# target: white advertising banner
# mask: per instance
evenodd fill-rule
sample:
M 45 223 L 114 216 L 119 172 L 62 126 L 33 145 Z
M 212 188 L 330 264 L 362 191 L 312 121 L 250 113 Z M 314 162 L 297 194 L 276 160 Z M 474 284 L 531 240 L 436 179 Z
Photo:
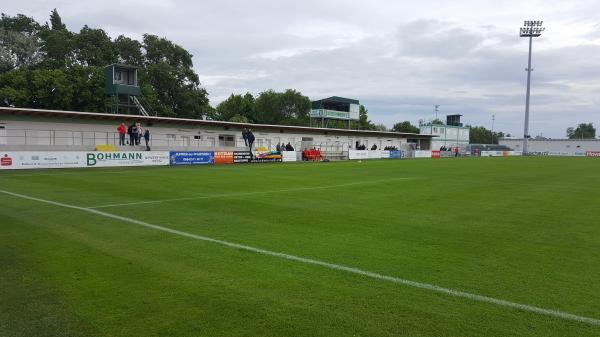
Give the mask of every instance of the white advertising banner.
M 480 154 L 482 157 L 487 156 L 493 156 L 491 157 L 500 156 L 504 157 L 509 156 L 521 156 L 523 152 L 519 151 L 481 151 L 481 154 Z
M 381 157 L 381 151 L 379 150 L 370 150 L 372 151 L 368 151 L 368 158 L 371 159 L 380 159 Z
M 296 152 L 294 151 L 283 151 L 281 152 L 282 156 L 282 161 L 285 162 L 295 162 L 297 158 Z
M 31 169 L 64 168 L 99 167 L 140 166 L 169 165 L 170 159 L 169 152 L 153 151 L 96 152 L 70 151 L 23 151 L 21 152 L 0 152 L 0 169 Z
M 369 159 L 369 151 L 367 150 L 349 150 L 349 159 Z
M 429 150 L 417 150 L 415 151 L 414 152 L 414 157 L 417 158 L 431 158 L 431 151 Z
M 0 169 L 34 169 L 57 168 L 69 168 L 86 167 L 86 152 L 63 151 L 49 152 L 23 151 L 25 152 L 0 152 Z
M 387 159 L 391 158 L 390 157 L 390 151 L 388 150 L 384 150 L 380 151 L 380 158 Z
M 87 167 L 107 167 L 130 166 L 165 166 L 170 164 L 170 153 L 166 151 L 122 151 L 117 152 L 87 152 L 85 160 Z

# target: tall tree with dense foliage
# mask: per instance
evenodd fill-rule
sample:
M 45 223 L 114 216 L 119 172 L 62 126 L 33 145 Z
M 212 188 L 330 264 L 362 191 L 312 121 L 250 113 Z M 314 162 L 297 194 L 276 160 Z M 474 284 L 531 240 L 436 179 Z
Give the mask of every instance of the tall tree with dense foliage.
M 412 125 L 410 121 L 406 121 L 402 122 L 399 122 L 394 124 L 391 130 L 391 131 L 395 132 L 414 133 L 419 133 L 419 128 L 413 125 Z
M 365 106 L 361 104 L 359 108 L 359 112 L 358 129 L 363 130 L 375 130 L 375 125 L 368 118 L 368 110 Z
M 254 108 L 255 100 L 252 94 L 246 93 L 245 95 L 237 94 L 231 94 L 228 98 L 217 105 L 215 119 L 226 121 L 232 121 L 233 117 L 235 117 L 235 121 L 251 121 L 254 114 Z
M 198 118 L 214 115 L 213 108 L 208 105 L 208 93 L 200 85 L 199 77 L 193 70 L 192 55 L 183 48 L 164 38 L 146 34 L 141 42 L 122 35 L 112 40 L 104 30 L 85 26 L 77 33 L 68 30 L 56 9 L 51 12 L 49 23 L 42 25 L 23 15 L 12 17 L 2 14 L 0 21 L 0 94 L 0 104 L 22 107 L 80 110 L 95 112 L 105 112 L 104 79 L 103 67 L 112 63 L 124 63 L 138 66 L 138 80 L 144 101 L 152 111 L 164 116 Z
M 493 132 L 485 127 L 479 126 L 470 126 L 470 141 L 469 139 L 470 144 L 497 144 L 500 138 L 504 137 L 504 132 Z
M 596 138 L 596 130 L 592 123 L 581 123 L 575 128 L 571 127 L 567 128 L 567 135 L 569 139 L 592 139 Z
M 295 125 L 308 125 L 309 119 L 310 101 L 308 97 L 293 89 L 289 89 L 282 93 L 270 89 L 259 94 L 255 101 L 254 111 L 251 119 L 257 123 L 272 124 Z

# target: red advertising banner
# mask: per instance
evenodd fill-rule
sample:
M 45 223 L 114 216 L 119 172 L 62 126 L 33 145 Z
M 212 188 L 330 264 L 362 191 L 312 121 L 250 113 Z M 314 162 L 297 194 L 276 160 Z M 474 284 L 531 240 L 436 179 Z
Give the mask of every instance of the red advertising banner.
M 441 157 L 440 152 L 439 150 L 432 150 L 431 153 L 431 158 L 439 158 Z
M 214 163 L 217 164 L 233 164 L 234 162 L 234 153 L 230 151 L 225 152 L 221 151 L 216 151 L 214 154 Z

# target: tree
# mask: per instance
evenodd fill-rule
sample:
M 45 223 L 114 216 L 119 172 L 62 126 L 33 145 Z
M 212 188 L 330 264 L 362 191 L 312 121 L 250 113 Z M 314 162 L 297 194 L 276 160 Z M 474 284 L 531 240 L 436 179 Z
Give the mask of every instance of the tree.
M 0 18 L 0 91 L 0 104 L 22 107 L 39 107 L 55 109 L 71 109 L 101 112 L 105 110 L 104 78 L 103 67 L 113 62 L 122 62 L 138 66 L 138 81 L 142 94 L 141 99 L 148 108 L 162 116 L 197 118 L 213 117 L 217 114 L 209 104 L 208 93 L 200 85 L 199 78 L 192 68 L 192 55 L 183 48 L 164 38 L 146 34 L 142 43 L 122 35 L 113 41 L 104 30 L 85 26 L 77 33 L 69 32 L 56 9 L 51 12 L 49 22 L 42 26 L 32 19 L 20 14 L 13 17 L 2 14 Z
M 228 98 L 220 103 L 216 108 L 216 119 L 225 121 L 230 120 L 235 116 L 239 116 L 235 119 L 240 120 L 240 117 L 244 117 L 246 121 L 250 120 L 254 113 L 254 108 L 255 100 L 251 93 L 246 93 L 244 96 L 240 95 L 231 94 Z
M 419 132 L 419 128 L 411 124 L 410 121 L 406 121 L 402 122 L 399 122 L 394 124 L 391 130 L 391 131 L 396 132 L 414 133 L 418 134 Z
M 596 136 L 596 130 L 592 123 L 581 123 L 575 128 L 571 127 L 567 128 L 567 135 L 569 139 L 594 139 Z
M 504 136 L 504 132 L 493 132 L 481 126 L 470 126 L 470 141 L 469 139 L 470 144 L 498 144 L 499 139 Z
M 114 46 L 110 38 L 103 29 L 91 29 L 86 24 L 74 38 L 75 58 L 80 64 L 91 66 L 105 66 L 114 63 L 116 60 Z
M 438 118 L 435 118 L 431 123 L 431 124 L 438 125 L 444 125 L 444 122 Z
M 383 124 L 377 124 L 376 126 L 375 124 L 374 130 L 379 131 L 387 131 L 387 127 Z
M 36 64 L 40 61 L 42 56 L 40 52 L 40 40 L 37 35 L 40 30 L 40 25 L 33 19 L 20 14 L 15 17 L 8 16 L 2 13 L 0 19 L 0 72 L 8 71 L 23 66 L 31 66 Z
M 146 52 L 140 82 L 149 84 L 158 98 L 159 105 L 151 107 L 161 115 L 167 115 L 174 114 L 179 117 L 194 118 L 206 117 L 210 109 L 208 105 L 208 94 L 205 89 L 200 87 L 199 77 L 193 70 L 192 55 L 181 47 L 164 38 L 160 38 L 154 35 L 145 34 L 143 40 L 143 48 Z
M 289 89 L 282 93 L 279 93 L 272 90 L 261 92 L 255 101 L 254 111 L 251 119 L 256 123 L 294 125 L 307 125 L 309 120 L 310 100 L 299 92 L 295 90 Z
M 73 34 L 66 29 L 66 25 L 62 23 L 62 19 L 55 8 L 51 13 L 50 18 L 50 25 L 47 23 L 42 27 L 39 34 L 42 41 L 41 45 L 42 45 L 41 49 L 45 54 L 44 65 L 47 69 L 60 68 L 65 67 L 71 63 L 73 59 Z
M 50 28 L 53 30 L 66 30 L 66 25 L 63 23 L 61 18 L 56 8 L 55 8 L 51 11 L 50 18 Z
M 364 105 L 360 105 L 359 110 L 359 112 L 358 129 L 363 130 L 373 130 L 375 129 L 375 125 L 368 119 L 368 111 Z
M 137 66 L 143 66 L 144 58 L 143 60 L 142 45 L 139 41 L 127 37 L 123 35 L 120 35 L 114 40 L 113 45 L 117 58 L 117 62 Z

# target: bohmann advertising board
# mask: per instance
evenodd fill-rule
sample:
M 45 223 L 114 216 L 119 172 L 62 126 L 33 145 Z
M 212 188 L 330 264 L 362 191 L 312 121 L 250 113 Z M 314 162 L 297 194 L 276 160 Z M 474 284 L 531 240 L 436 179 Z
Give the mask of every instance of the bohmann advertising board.
M 55 151 L 38 152 L 34 151 L 25 151 L 21 152 L 0 152 L 0 169 L 33 169 L 56 168 L 100 167 L 142 166 L 169 165 L 169 152 L 153 151 L 144 152 L 140 151 L 108 152 Z
M 154 166 L 169 165 L 170 161 L 169 152 L 163 151 L 126 151 L 122 152 L 86 152 L 86 166 L 91 167 L 139 166 Z

